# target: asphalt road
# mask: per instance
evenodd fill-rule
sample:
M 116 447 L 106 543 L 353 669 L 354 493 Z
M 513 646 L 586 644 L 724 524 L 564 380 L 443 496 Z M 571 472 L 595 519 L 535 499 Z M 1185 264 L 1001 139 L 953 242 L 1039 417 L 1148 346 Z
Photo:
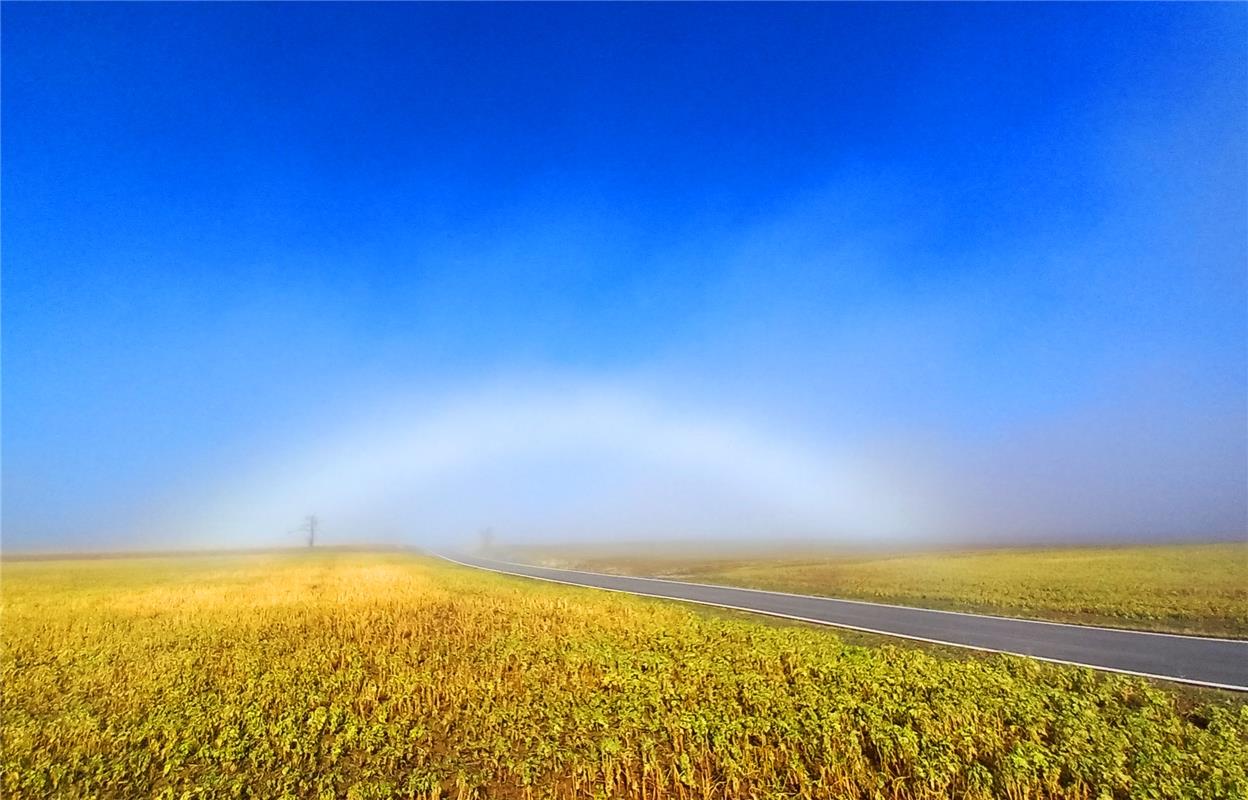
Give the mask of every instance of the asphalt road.
M 863 602 L 647 578 L 629 577 L 524 565 L 464 555 L 442 556 L 462 565 L 524 577 L 741 610 L 954 646 L 1028 656 L 1044 660 L 1240 691 L 1248 691 L 1248 641 L 1242 641 L 1131 631 L 912 608 Z

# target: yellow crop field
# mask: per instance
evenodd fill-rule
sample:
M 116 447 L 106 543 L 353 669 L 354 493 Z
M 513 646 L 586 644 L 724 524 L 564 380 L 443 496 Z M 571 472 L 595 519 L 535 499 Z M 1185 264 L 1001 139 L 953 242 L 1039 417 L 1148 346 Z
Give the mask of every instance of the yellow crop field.
M 640 575 L 653 575 L 693 581 L 889 603 L 1128 628 L 1240 638 L 1248 637 L 1248 543 L 1235 543 L 1093 547 L 1024 548 L 913 553 L 836 553 L 825 550 L 762 551 L 721 549 L 725 554 L 708 557 L 705 551 L 653 550 L 641 557 L 608 548 L 530 548 L 516 552 L 519 557 L 556 566 Z
M 826 630 L 757 624 L 658 601 L 499 577 L 404 553 L 325 553 L 3 563 L 3 654 L 0 660 L 0 772 L 4 797 L 511 798 L 1240 798 L 1248 796 L 1248 708 L 1227 697 L 1190 709 L 1167 690 L 1140 680 L 1002 656 L 957 660 L 905 647 L 853 647 Z

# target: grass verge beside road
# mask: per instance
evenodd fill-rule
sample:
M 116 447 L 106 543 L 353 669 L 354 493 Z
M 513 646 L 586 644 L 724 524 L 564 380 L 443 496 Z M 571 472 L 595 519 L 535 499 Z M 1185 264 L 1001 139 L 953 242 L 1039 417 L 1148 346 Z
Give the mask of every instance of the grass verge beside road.
M 810 547 L 785 551 L 741 550 L 711 557 L 685 549 L 644 548 L 645 555 L 631 555 L 625 547 L 517 548 L 510 555 L 530 562 L 575 569 L 656 577 L 895 604 L 1105 626 L 1234 638 L 1248 638 L 1248 543 L 1113 547 L 1063 547 L 915 553 L 835 553 Z

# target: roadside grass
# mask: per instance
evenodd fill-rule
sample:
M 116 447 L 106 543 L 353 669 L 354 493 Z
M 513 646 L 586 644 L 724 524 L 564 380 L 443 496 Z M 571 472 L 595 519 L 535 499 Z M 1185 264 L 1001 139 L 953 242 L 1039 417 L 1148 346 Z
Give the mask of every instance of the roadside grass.
M 900 647 L 919 650 L 940 658 L 961 661 L 990 661 L 999 655 L 993 652 L 896 637 L 885 635 L 729 609 L 691 605 L 691 610 L 705 616 L 765 625 L 778 628 L 796 627 L 814 631 L 830 631 L 845 645 L 875 648 Z M 1150 678 L 1149 683 L 1174 695 L 1178 712 L 1199 717 L 1201 707 L 1214 705 L 1234 708 L 1248 703 L 1248 695 L 1230 690 Z
M 1067 547 L 901 553 L 769 552 L 731 552 L 718 558 L 679 550 L 634 556 L 622 550 L 545 547 L 516 549 L 511 555 L 535 563 L 602 572 L 648 576 L 914 606 L 1113 627 L 1248 639 L 1248 542 L 1234 543 L 1099 547 Z

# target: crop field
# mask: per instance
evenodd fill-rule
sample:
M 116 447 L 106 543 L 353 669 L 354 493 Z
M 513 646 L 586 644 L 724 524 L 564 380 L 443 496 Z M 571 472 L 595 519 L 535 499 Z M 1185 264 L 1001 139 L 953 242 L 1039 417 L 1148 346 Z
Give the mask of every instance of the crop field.
M 1240 798 L 1248 796 L 1248 709 L 1236 696 L 1215 695 L 1195 705 L 1142 680 L 1004 656 L 957 659 L 909 648 L 851 646 L 829 630 L 761 624 L 669 603 L 498 576 L 404 553 L 318 553 L 4 563 L 0 781 L 3 797 L 514 798 Z
M 602 572 L 665 577 L 692 581 L 935 608 L 1117 627 L 1248 639 L 1248 543 L 1113 547 L 1074 547 L 893 554 L 835 554 L 824 551 L 744 551 L 712 556 L 687 550 L 649 550 L 641 557 L 605 548 L 533 548 L 515 551 L 514 556 L 537 563 Z

